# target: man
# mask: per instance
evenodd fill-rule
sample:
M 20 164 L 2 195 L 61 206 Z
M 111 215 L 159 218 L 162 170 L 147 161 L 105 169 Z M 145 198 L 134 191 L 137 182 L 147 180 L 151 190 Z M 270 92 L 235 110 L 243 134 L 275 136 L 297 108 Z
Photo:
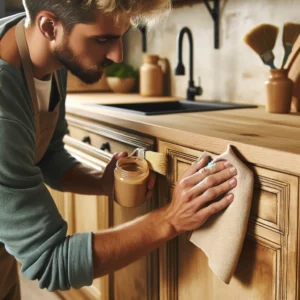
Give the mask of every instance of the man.
M 39 280 L 39 286 L 50 291 L 77 288 L 91 284 L 93 279 L 123 267 L 150 252 L 169 240 L 184 232 L 198 228 L 213 214 L 227 207 L 234 200 L 231 193 L 217 202 L 211 202 L 231 190 L 236 184 L 236 169 L 227 163 L 219 162 L 211 167 L 206 167 L 207 159 L 193 163 L 176 186 L 170 204 L 149 213 L 127 224 L 98 233 L 78 233 L 72 236 L 66 236 L 67 224 L 61 217 L 44 183 L 59 190 L 85 194 L 110 195 L 113 185 L 113 172 L 117 160 L 127 153 L 116 153 L 102 175 L 83 166 L 65 151 L 62 139 L 67 129 L 64 102 L 66 94 L 66 68 L 86 83 L 93 83 L 100 79 L 104 68 L 110 64 L 122 62 L 122 38 L 132 24 L 150 21 L 158 14 L 167 11 L 170 4 L 168 0 L 153 1 L 133 0 L 116 1 L 78 0 L 24 0 L 27 21 L 23 22 L 25 15 L 21 14 L 0 20 L 0 184 L 0 299 L 19 299 L 18 280 L 14 258 L 21 263 L 23 275 L 33 280 Z M 153 188 L 154 180 L 152 175 L 148 184 L 149 190 Z

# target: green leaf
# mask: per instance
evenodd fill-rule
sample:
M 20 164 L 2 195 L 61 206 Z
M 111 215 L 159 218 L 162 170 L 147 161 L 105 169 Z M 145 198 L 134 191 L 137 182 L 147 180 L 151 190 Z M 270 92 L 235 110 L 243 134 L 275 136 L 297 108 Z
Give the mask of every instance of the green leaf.
M 106 73 L 107 77 L 111 77 L 126 78 L 131 77 L 136 78 L 138 75 L 138 70 L 137 70 L 132 66 L 123 62 L 121 63 L 115 63 L 107 68 L 106 69 Z

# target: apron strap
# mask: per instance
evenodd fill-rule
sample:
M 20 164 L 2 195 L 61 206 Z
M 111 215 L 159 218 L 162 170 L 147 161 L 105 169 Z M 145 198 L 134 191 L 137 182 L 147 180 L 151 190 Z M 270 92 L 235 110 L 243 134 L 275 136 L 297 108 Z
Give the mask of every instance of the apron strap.
M 34 113 L 35 125 L 36 134 L 38 139 L 40 130 L 39 113 L 39 109 L 37 95 L 34 80 L 32 64 L 29 51 L 24 28 L 25 20 L 23 19 L 17 24 L 16 29 L 16 39 L 23 68 L 27 85 L 30 95 Z M 61 102 L 62 96 L 57 72 L 53 73 L 55 78 L 59 96 Z
M 55 79 L 58 92 L 60 100 L 61 102 L 62 98 L 62 95 L 59 82 L 57 70 L 56 72 L 55 70 L 54 75 Z
M 32 65 L 30 57 L 28 45 L 26 39 L 24 28 L 24 20 L 22 20 L 17 24 L 16 29 L 16 39 L 19 50 L 20 55 L 23 68 L 32 103 L 33 106 L 34 116 L 38 116 L 39 110 L 36 91 L 34 82 L 33 78 L 33 74 Z M 36 132 L 39 132 L 38 128 L 36 128 Z

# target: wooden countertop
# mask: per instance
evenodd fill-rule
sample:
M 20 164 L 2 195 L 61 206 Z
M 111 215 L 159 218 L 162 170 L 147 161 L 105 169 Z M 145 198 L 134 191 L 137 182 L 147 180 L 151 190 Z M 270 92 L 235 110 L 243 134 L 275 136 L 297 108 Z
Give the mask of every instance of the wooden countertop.
M 173 97 L 147 98 L 132 94 L 123 95 L 104 93 L 76 93 L 67 95 L 66 110 L 69 113 L 96 120 L 153 136 L 159 139 L 196 149 L 211 151 L 217 154 L 224 152 L 228 144 L 234 145 L 242 156 L 249 162 L 264 166 L 272 166 L 272 168 L 300 175 L 300 113 L 280 114 L 267 114 L 264 107 L 248 109 L 239 109 L 205 112 L 200 112 L 173 114 L 153 116 L 146 116 L 113 110 L 102 107 L 83 105 L 89 103 L 99 103 L 103 104 L 141 102 L 172 101 Z

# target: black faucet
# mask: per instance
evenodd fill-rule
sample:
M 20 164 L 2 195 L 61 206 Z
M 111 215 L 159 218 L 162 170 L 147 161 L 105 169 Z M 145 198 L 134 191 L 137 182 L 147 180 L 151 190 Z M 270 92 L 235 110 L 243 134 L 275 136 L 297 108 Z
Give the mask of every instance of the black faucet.
M 202 95 L 203 90 L 200 86 L 196 86 L 194 85 L 193 74 L 193 66 L 194 68 L 193 61 L 193 38 L 191 30 L 187 27 L 183 27 L 180 31 L 177 37 L 177 46 L 178 62 L 177 66 L 175 70 L 175 75 L 185 75 L 185 68 L 182 62 L 182 45 L 183 37 L 185 33 L 188 35 L 190 50 L 190 65 L 189 67 L 190 75 L 187 92 L 187 100 L 191 100 L 194 101 L 196 95 Z

